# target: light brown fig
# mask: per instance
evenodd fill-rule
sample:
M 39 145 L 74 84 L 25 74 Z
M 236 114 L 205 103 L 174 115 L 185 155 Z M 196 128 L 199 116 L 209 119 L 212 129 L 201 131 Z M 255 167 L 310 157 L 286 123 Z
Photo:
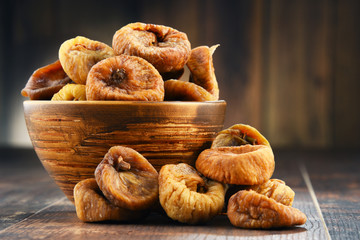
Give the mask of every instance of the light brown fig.
M 227 129 L 220 131 L 217 135 L 212 144 L 211 148 L 221 147 L 234 146 L 238 146 L 247 144 L 258 145 L 263 145 L 270 146 L 270 145 L 266 138 L 255 128 L 249 125 L 243 124 L 235 124 Z
M 262 184 L 270 179 L 274 171 L 275 165 L 274 156 L 272 150 L 269 146 L 261 145 L 253 145 L 248 144 L 236 147 L 222 147 L 207 149 L 200 153 L 195 164 L 197 170 L 205 176 L 212 179 L 226 184 L 245 185 L 249 185 Z
M 120 56 L 111 57 L 103 60 L 94 65 L 89 72 L 86 87 L 86 94 L 87 100 L 117 100 L 140 101 L 163 101 L 164 97 L 164 83 L 158 71 L 148 62 L 140 57 L 124 55 L 118 55 Z
M 227 187 L 226 185 L 204 178 L 192 167 L 184 163 L 181 163 L 176 165 L 172 164 L 164 165 L 161 169 L 159 175 L 159 195 L 160 203 L 166 213 L 171 219 L 186 223 L 193 224 L 209 220 L 221 212 L 224 204 L 224 199 Z
M 131 23 L 123 27 L 116 32 L 113 37 L 112 47 L 117 55 L 124 54 L 138 56 L 145 59 L 149 62 L 162 74 L 170 72 L 176 72 L 182 69 L 185 65 L 190 55 L 191 45 L 186 34 L 170 27 L 159 25 L 136 22 L 137 23 Z
M 59 60 L 55 61 L 55 62 L 48 65 L 40 68 L 33 72 L 26 85 L 22 90 L 21 93 L 24 97 L 29 97 L 30 100 L 50 100 L 53 96 L 56 93 L 65 85 L 72 82 L 63 69 L 61 65 Z
M 86 90 L 85 85 L 79 84 L 68 84 L 61 88 L 60 91 L 55 94 L 54 95 L 51 100 L 54 101 L 82 101 L 86 100 Z
M 165 100 L 170 101 L 215 101 L 216 99 L 210 93 L 200 86 L 194 83 L 177 80 L 169 80 L 165 81 L 164 85 L 165 93 Z
M 102 192 L 109 201 L 116 206 L 132 210 L 143 210 L 148 209 L 154 206 L 158 200 L 159 191 L 158 188 L 158 173 L 152 165 L 139 153 L 131 148 L 120 146 L 114 146 L 109 149 L 104 158 L 97 167 L 95 171 L 95 178 Z
M 292 206 L 293 201 L 295 196 L 295 192 L 288 186 L 286 185 L 284 181 L 277 179 L 270 179 L 262 184 L 256 185 L 251 186 L 249 189 L 254 190 L 254 191 L 273 199 L 278 202 L 285 205 L 290 206 Z
M 131 221 L 138 220 L 144 218 L 148 213 L 144 211 L 133 211 L 115 206 L 110 203 L 103 195 L 96 182 L 94 178 L 83 180 L 76 184 L 74 188 L 74 201 L 77 215 L 79 219 L 85 222 L 90 222 L 109 221 L 107 220 L 116 221 Z
M 290 206 L 284 205 L 264 195 L 258 193 L 252 190 L 242 190 L 233 195 L 228 202 L 227 214 L 230 221 L 234 226 L 242 228 L 259 228 L 264 229 L 295 226 L 304 224 L 307 220 L 306 215 L 299 210 Z
M 87 76 L 92 66 L 96 63 L 106 58 L 114 56 L 114 53 L 112 48 L 106 44 L 101 42 L 92 40 L 81 36 L 76 37 L 66 41 L 60 46 L 59 53 L 59 59 L 64 70 L 67 74 L 75 83 L 82 84 L 86 84 Z
M 212 95 L 214 100 L 219 100 L 219 92 L 218 83 L 216 78 L 215 71 L 213 64 L 213 58 L 212 56 L 216 49 L 220 45 L 215 45 L 211 47 L 206 46 L 202 46 L 192 49 L 189 60 L 188 59 L 187 65 L 191 73 L 190 77 L 190 81 L 202 87 Z

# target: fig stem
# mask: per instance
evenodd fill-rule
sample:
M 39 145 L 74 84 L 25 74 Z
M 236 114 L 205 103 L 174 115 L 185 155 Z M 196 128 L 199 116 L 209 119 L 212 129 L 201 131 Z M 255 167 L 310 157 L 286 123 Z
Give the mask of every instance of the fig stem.
M 241 145 L 249 144 L 254 145 L 257 143 L 257 140 L 247 135 L 245 134 L 247 133 L 241 133 L 240 131 L 239 138 L 237 135 L 236 138 Z
M 249 143 L 242 137 L 237 136 L 233 136 L 238 144 L 241 145 L 245 145 Z
M 253 145 L 257 144 L 256 143 L 256 139 L 253 138 L 246 135 L 245 135 L 244 139 L 248 142 L 252 144 Z
M 125 162 L 123 158 L 121 157 L 123 156 L 119 156 L 116 161 L 115 164 L 116 167 L 115 167 L 118 172 L 121 170 L 128 171 L 126 170 L 130 170 L 131 166 L 129 163 Z

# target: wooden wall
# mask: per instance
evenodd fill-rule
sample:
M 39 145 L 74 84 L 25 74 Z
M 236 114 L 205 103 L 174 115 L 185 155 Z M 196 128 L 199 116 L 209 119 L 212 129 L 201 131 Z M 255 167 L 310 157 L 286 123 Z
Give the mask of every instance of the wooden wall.
M 59 0 L 55 1 L 37 0 L 33 1 L 7 0 L 1 2 L 0 71 L 0 83 L 1 143 L 15 142 L 19 140 L 25 127 L 14 126 L 14 119 L 22 118 L 22 98 L 19 93 L 33 70 L 56 59 L 58 48 L 62 42 L 77 35 L 81 35 L 110 44 L 114 32 L 127 23 L 138 21 L 168 25 L 187 33 L 193 46 L 220 44 L 214 55 L 215 66 L 221 92 L 221 98 L 227 101 L 228 105 L 225 127 L 238 123 L 247 123 L 259 129 L 275 148 L 305 148 L 360 147 L 360 46 L 360 2 L 348 0 L 340 1 L 326 0 L 273 0 L 214 1 L 206 0 L 131 1 Z

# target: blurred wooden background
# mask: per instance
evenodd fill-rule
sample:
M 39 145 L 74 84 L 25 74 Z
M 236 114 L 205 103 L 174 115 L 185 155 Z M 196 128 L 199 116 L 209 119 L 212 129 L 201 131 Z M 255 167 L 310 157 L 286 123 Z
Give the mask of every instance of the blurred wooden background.
M 129 1 L 61 0 L 36 0 L 32 1 L 16 0 L 2 0 L 0 7 L 1 30 L 0 35 L 0 135 L 1 145 L 29 144 L 22 112 L 22 99 L 20 91 L 33 71 L 37 68 L 56 60 L 59 46 L 65 40 L 80 35 L 110 44 L 115 31 L 128 23 L 137 21 L 167 25 L 187 33 L 193 46 L 220 44 L 214 55 L 214 62 L 222 99 L 226 100 L 228 104 L 225 127 L 238 123 L 247 123 L 259 129 L 267 138 L 274 148 L 360 148 L 360 1 L 341 0 L 277 0 L 215 1 L 205 0 L 159 1 L 133 0 Z

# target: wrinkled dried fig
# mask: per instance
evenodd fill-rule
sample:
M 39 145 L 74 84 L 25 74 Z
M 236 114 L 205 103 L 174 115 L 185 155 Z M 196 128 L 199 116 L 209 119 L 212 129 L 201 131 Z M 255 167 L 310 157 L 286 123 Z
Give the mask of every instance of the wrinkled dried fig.
M 131 148 L 120 146 L 114 146 L 109 149 L 104 158 L 97 167 L 95 171 L 95 178 L 102 192 L 109 201 L 116 206 L 132 210 L 143 210 L 152 207 L 158 200 L 158 173 L 152 165 L 139 153 Z
M 67 74 L 75 83 L 82 84 L 86 84 L 87 75 L 93 65 L 101 60 L 115 55 L 112 48 L 104 43 L 96 41 L 80 36 L 77 37 L 66 41 L 60 46 L 59 53 L 59 58 L 64 70 Z
M 136 22 L 138 23 L 132 23 L 125 26 L 118 30 L 114 35 L 112 45 L 116 55 L 124 54 L 142 57 L 152 64 L 161 74 L 169 72 L 175 72 L 181 70 L 188 60 L 190 54 L 191 46 L 186 34 L 175 29 L 162 25 L 148 24 Z
M 250 189 L 253 190 L 258 193 L 266 196 L 273 199 L 278 202 L 285 205 L 289 206 L 293 206 L 292 205 L 294 199 L 295 193 L 291 188 L 286 185 L 284 181 L 277 179 L 271 179 L 262 184 L 256 185 L 251 186 Z
M 306 215 L 299 210 L 290 206 L 287 206 L 277 202 L 275 200 L 251 190 L 242 190 L 232 196 L 229 201 L 228 204 L 227 214 L 230 221 L 234 226 L 244 228 L 268 228 L 287 227 L 304 224 L 306 221 Z
M 160 203 L 167 214 L 172 219 L 180 222 L 193 224 L 206 221 L 210 219 L 221 212 L 224 204 L 224 199 L 226 191 L 226 185 L 214 181 L 208 180 L 200 176 L 198 172 L 192 167 L 184 163 L 181 163 L 176 165 L 172 164 L 164 165 L 161 169 L 159 175 L 159 193 Z
M 58 92 L 55 94 L 54 95 L 51 100 L 54 101 L 69 101 L 73 100 L 74 101 L 82 101 L 86 100 L 86 96 L 85 85 L 79 84 L 67 84 Z
M 217 100 L 210 93 L 200 86 L 194 83 L 177 80 L 168 80 L 164 82 L 165 96 L 165 100 L 170 101 L 212 101 Z
M 254 185 L 263 183 L 270 179 L 274 171 L 275 165 L 274 156 L 272 150 L 269 146 L 261 145 L 253 145 L 248 144 L 236 147 L 222 147 L 207 149 L 200 153 L 196 161 L 196 169 L 205 176 L 212 179 L 223 183 L 241 185 Z
M 163 101 L 164 95 L 164 83 L 158 71 L 148 62 L 140 57 L 124 55 L 117 56 L 105 59 L 99 62 L 92 67 L 89 73 L 86 86 L 86 95 L 88 100 L 122 100 L 145 101 Z
M 221 131 L 218 133 L 212 144 L 211 148 L 221 147 L 234 146 L 238 146 L 247 144 L 258 145 L 265 145 L 270 146 L 269 142 L 267 140 L 258 130 L 253 127 L 249 125 L 241 124 L 236 124 L 229 128 Z
M 213 95 L 213 100 L 219 100 L 219 92 L 218 83 L 216 79 L 215 70 L 213 64 L 213 58 L 212 56 L 216 49 L 220 45 L 215 45 L 211 47 L 206 46 L 202 46 L 192 49 L 189 60 L 188 59 L 187 65 L 191 73 L 190 83 L 191 81 L 198 85 L 202 87 L 212 95 Z
M 144 211 L 134 211 L 114 206 L 104 197 L 96 182 L 94 178 L 89 179 L 83 180 L 76 184 L 74 188 L 74 201 L 77 215 L 79 219 L 85 222 L 94 222 L 111 220 L 114 221 L 131 221 L 143 218 L 148 214 Z
M 59 59 L 58 61 L 38 69 L 35 71 L 33 73 L 29 79 L 24 89 L 22 89 L 21 93 L 24 97 L 28 97 L 32 100 L 50 100 L 54 94 L 58 92 L 62 87 L 71 82 L 71 80 L 64 71 L 61 65 Z

